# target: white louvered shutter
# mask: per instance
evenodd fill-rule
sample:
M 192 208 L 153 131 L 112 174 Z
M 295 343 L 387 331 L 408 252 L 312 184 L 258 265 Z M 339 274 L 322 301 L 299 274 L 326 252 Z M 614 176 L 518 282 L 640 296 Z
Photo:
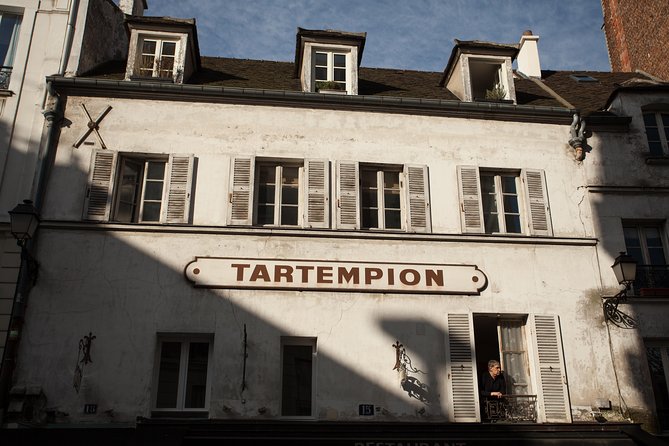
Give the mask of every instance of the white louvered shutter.
M 562 351 L 562 344 L 557 316 L 549 315 L 530 315 L 530 323 L 533 333 L 534 351 L 536 362 L 534 367 L 537 378 L 537 397 L 539 416 L 539 421 L 548 422 L 556 422 L 571 423 L 571 414 L 566 376 Z
M 480 422 L 478 391 L 478 382 L 476 374 L 476 366 L 472 317 L 467 314 L 448 314 L 447 319 L 448 340 L 447 345 L 447 373 L 450 390 L 449 421 L 458 422 Z
M 352 161 L 339 161 L 337 164 L 337 227 L 340 229 L 359 229 L 360 225 L 359 184 L 359 175 L 358 162 Z
M 525 187 L 525 201 L 527 206 L 530 232 L 531 235 L 552 235 L 552 229 L 544 170 L 538 170 L 524 169 L 521 173 L 522 180 Z
M 431 221 L 430 214 L 428 174 L 427 166 L 423 165 L 405 165 L 404 170 L 406 199 L 405 202 L 408 209 L 407 216 L 407 228 L 409 232 L 414 232 L 427 233 L 431 232 Z
M 83 213 L 83 219 L 95 221 L 109 221 L 110 217 L 112 200 L 114 177 L 117 159 L 117 152 L 108 150 L 96 150 L 92 152 L 91 165 L 87 187 Z
M 329 160 L 306 159 L 305 162 L 305 176 L 306 180 L 304 201 L 305 205 L 304 216 L 305 227 L 318 228 L 329 228 Z
M 229 225 L 252 225 L 253 193 L 254 171 L 254 157 L 237 157 L 232 160 L 230 179 L 231 177 L 230 192 L 230 202 Z
M 194 155 L 170 155 L 169 159 L 166 186 L 166 204 L 163 208 L 161 222 L 177 224 L 185 224 L 189 222 L 189 218 L 192 186 L 192 174 L 194 159 Z
M 477 166 L 458 166 L 457 169 L 459 185 L 460 207 L 462 231 L 466 233 L 484 233 L 484 222 L 480 191 L 480 181 L 479 170 Z

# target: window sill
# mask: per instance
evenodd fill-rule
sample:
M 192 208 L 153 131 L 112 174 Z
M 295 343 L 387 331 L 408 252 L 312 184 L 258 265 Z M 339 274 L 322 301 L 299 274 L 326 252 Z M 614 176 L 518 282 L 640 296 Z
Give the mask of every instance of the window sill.
M 510 99 L 504 99 L 498 100 L 492 99 L 478 98 L 474 98 L 474 102 L 489 103 L 499 103 L 510 104 L 514 104 L 514 101 Z
M 345 90 L 325 89 L 320 89 L 319 91 L 318 89 L 318 93 L 324 94 L 339 95 L 346 95 L 349 93 Z
M 653 165 L 669 165 L 669 156 L 647 156 L 645 160 L 646 164 Z
M 164 83 L 172 84 L 175 83 L 173 78 L 165 78 L 149 76 L 130 76 L 129 80 L 132 81 L 148 81 Z

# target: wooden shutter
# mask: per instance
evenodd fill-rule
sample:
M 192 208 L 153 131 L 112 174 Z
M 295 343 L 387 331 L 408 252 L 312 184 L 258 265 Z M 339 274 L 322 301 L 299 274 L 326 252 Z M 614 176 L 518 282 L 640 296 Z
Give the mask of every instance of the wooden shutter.
M 450 389 L 450 396 L 448 416 L 450 421 L 457 422 L 476 422 L 480 421 L 478 390 L 478 382 L 476 374 L 476 366 L 472 317 L 467 314 L 448 314 L 447 321 L 448 340 L 447 345 L 447 377 Z
M 535 360 L 534 367 L 537 384 L 537 397 L 539 417 L 539 421 L 548 422 L 571 422 L 571 415 L 566 377 L 562 349 L 562 344 L 557 316 L 547 315 L 530 315 L 530 323 L 533 333 L 534 350 Z
M 359 184 L 359 175 L 358 162 L 352 161 L 339 161 L 337 165 L 337 227 L 340 229 L 359 229 L 360 225 Z
M 405 165 L 404 169 L 406 201 L 405 202 L 408 210 L 407 215 L 407 230 L 410 232 L 416 232 L 427 233 L 431 232 L 431 226 L 429 196 L 429 183 L 427 166 L 423 165 Z
M 459 182 L 460 204 L 462 231 L 466 233 L 484 233 L 484 222 L 480 191 L 480 178 L 478 166 L 458 166 L 457 169 Z
M 320 228 L 329 228 L 329 160 L 311 160 L 309 159 L 305 161 L 305 172 L 306 184 L 304 188 L 305 194 L 305 200 L 304 223 L 305 227 Z
M 525 193 L 525 201 L 528 213 L 529 226 L 531 235 L 552 235 L 552 230 L 545 177 L 544 170 L 538 170 L 524 169 L 521 173 L 521 177 L 524 185 Z
M 93 150 L 83 213 L 83 219 L 95 221 L 108 221 L 110 218 L 114 180 L 117 158 L 117 152 L 108 150 Z
M 230 179 L 231 177 L 231 181 L 229 199 L 230 204 L 229 225 L 252 225 L 252 219 L 253 198 L 254 168 L 254 157 L 237 157 L 232 160 Z
M 180 223 L 185 224 L 189 222 L 189 218 L 192 186 L 192 175 L 194 155 L 170 155 L 168 166 L 166 190 L 166 204 L 163 208 L 161 221 L 167 223 Z

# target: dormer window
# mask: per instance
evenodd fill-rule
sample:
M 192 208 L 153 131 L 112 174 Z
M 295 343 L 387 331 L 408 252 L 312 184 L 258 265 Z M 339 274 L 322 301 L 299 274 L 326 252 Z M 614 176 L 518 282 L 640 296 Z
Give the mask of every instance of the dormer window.
M 295 76 L 300 78 L 303 91 L 326 94 L 346 94 L 353 95 L 358 94 L 358 68 L 361 60 L 366 34 L 327 30 L 306 30 L 298 27 L 295 67 Z
M 174 76 L 175 60 L 177 52 L 178 41 L 172 40 L 154 39 L 146 37 L 142 38 L 141 51 L 138 70 L 140 77 L 148 77 L 171 78 Z
M 179 19 L 160 17 L 126 16 L 126 24 L 130 33 L 128 59 L 125 80 L 150 79 L 180 83 L 188 80 L 190 76 L 200 68 L 200 60 L 195 23 L 194 19 Z
M 440 85 L 447 88 L 461 100 L 466 102 L 485 101 L 505 102 L 516 103 L 515 88 L 513 78 L 512 63 L 518 52 L 518 46 L 476 41 L 457 41 L 444 72 Z

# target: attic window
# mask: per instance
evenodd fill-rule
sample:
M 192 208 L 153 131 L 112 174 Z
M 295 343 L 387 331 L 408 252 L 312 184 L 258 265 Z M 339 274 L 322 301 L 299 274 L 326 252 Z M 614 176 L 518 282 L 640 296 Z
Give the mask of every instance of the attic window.
M 596 82 L 599 81 L 595 78 L 588 75 L 582 74 L 573 74 L 569 76 L 577 82 Z
M 147 38 L 143 38 L 141 44 L 141 53 L 139 56 L 138 76 L 142 77 L 174 78 L 175 59 L 178 43 L 178 41 L 174 40 Z
M 505 66 L 503 62 L 497 61 L 470 60 L 469 64 L 471 87 L 472 97 L 474 101 L 481 100 L 504 100 L 509 98 L 507 83 L 504 74 L 504 70 Z

